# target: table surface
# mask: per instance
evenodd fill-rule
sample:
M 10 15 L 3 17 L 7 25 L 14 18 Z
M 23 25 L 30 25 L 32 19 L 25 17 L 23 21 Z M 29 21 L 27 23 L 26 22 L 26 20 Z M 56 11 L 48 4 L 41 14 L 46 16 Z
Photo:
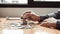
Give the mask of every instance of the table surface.
M 58 30 L 49 28 L 43 27 L 39 25 L 35 25 L 36 27 L 35 28 L 27 29 L 22 29 L 24 32 L 24 34 L 34 34 L 36 32 L 40 32 L 40 34 L 44 34 L 44 33 L 47 34 L 45 33 L 50 34 L 60 34 L 60 31 Z M 5 18 L 0 18 L 0 34 L 2 34 L 2 30 L 5 29 L 3 27 L 4 23 L 11 21 L 15 21 L 19 22 L 21 20 L 8 20 Z M 41 32 L 42 32 L 43 33 L 41 33 Z

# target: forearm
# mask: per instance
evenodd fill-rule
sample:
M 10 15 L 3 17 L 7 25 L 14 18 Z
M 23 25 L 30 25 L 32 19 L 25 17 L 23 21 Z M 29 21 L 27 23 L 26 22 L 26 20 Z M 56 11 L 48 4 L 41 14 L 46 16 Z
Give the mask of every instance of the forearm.
M 51 13 L 44 16 L 39 17 L 42 18 L 40 20 L 42 21 L 48 18 L 52 17 L 57 19 L 58 15 L 59 17 L 58 13 Z

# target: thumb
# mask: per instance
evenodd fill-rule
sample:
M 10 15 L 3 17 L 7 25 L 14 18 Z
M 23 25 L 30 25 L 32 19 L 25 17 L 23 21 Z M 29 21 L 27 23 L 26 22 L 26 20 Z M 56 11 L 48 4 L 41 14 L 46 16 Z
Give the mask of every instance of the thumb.
M 47 22 L 43 22 L 39 25 L 42 26 L 45 24 L 47 24 Z
M 40 26 L 41 26 L 45 23 L 41 23 Z

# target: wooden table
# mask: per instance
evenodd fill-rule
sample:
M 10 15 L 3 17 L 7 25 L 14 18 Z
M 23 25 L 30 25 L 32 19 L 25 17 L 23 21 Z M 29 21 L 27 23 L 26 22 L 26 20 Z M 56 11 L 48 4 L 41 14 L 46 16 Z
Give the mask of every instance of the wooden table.
M 24 31 L 24 34 L 34 34 L 35 32 L 40 31 L 40 34 L 44 34 L 44 33 L 46 34 L 47 33 L 47 34 L 60 34 L 60 31 L 55 29 L 50 29 L 50 28 L 43 27 L 39 25 L 35 25 L 36 26 L 35 28 L 31 28 L 31 29 L 22 29 Z M 19 22 L 20 20 L 8 20 L 6 18 L 0 18 L 1 22 L 0 22 L 0 34 L 2 34 L 2 31 L 4 28 L 3 28 L 4 23 L 10 22 L 9 21 L 16 21 Z M 47 32 L 45 33 L 45 32 Z M 42 32 L 42 33 L 41 33 Z

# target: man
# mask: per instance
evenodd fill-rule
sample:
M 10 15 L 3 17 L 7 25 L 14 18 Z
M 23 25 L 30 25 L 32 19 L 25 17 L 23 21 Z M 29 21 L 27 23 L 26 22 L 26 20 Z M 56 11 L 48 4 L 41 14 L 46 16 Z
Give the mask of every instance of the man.
M 60 29 L 60 20 L 59 22 L 60 16 L 60 11 L 56 12 L 57 13 L 53 13 L 43 16 L 39 16 L 34 14 L 29 11 L 30 12 L 26 12 L 23 14 L 23 18 L 25 18 L 29 20 L 42 22 L 42 23 L 39 24 L 42 26 L 48 27 L 46 26 L 53 27 L 59 29 Z

